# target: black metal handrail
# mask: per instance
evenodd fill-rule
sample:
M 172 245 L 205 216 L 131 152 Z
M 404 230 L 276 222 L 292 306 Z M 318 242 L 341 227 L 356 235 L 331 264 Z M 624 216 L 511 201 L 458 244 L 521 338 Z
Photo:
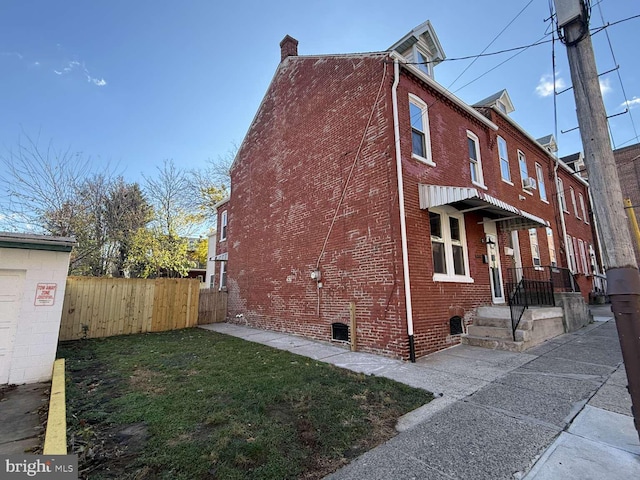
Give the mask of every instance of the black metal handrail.
M 569 269 L 552 266 L 537 266 L 533 267 L 520 267 L 507 269 L 506 282 L 506 288 L 510 308 L 513 339 L 516 339 L 515 333 L 525 311 L 531 306 L 555 306 L 554 292 L 574 292 L 579 291 L 577 283 Z

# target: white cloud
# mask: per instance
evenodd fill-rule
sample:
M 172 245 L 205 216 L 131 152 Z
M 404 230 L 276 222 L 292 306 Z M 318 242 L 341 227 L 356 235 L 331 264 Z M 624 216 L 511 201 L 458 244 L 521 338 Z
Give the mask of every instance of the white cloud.
M 53 70 L 55 74 L 59 75 L 63 75 L 71 73 L 79 69 L 86 78 L 88 82 L 101 87 L 107 85 L 107 81 L 102 78 L 93 77 L 88 70 L 84 64 L 74 60 L 75 61 L 70 61 L 60 70 Z
M 535 91 L 538 96 L 543 97 L 547 97 L 553 95 L 554 91 L 554 87 L 553 76 L 550 74 L 544 74 L 540 79 L 539 83 L 536 87 Z M 556 90 L 564 88 L 566 85 L 565 81 L 556 73 L 556 77 L 555 86 Z
M 608 78 L 604 78 L 606 79 L 599 79 L 600 89 L 603 96 L 607 94 L 612 91 L 612 88 L 610 84 L 610 79 Z
M 635 96 L 630 100 L 626 101 L 621 104 L 621 107 L 631 109 L 640 106 L 640 98 L 636 96 Z
M 14 52 L 0 52 L 0 56 L 9 57 L 16 57 L 21 60 L 23 60 L 23 55 L 18 52 Z

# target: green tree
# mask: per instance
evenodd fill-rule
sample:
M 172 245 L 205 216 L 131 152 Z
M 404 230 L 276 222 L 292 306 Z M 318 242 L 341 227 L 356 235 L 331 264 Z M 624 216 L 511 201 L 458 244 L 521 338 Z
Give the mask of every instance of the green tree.
M 167 235 L 158 228 L 141 228 L 134 236 L 125 265 L 133 276 L 138 276 L 144 278 L 168 277 L 173 278 L 186 276 L 189 269 L 194 267 L 196 263 L 188 258 L 188 239 L 171 235 Z

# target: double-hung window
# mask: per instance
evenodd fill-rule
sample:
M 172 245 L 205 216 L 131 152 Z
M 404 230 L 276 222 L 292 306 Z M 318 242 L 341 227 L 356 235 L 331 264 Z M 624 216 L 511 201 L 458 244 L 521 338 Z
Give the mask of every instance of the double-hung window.
M 412 156 L 419 160 L 432 165 L 430 136 L 428 116 L 428 108 L 426 104 L 416 96 L 409 95 L 409 106 L 412 135 Z
M 573 187 L 570 187 L 570 195 L 572 203 L 575 216 L 579 219 L 580 219 L 579 211 L 578 211 L 576 199 L 575 194 Z
M 469 160 L 472 184 L 473 183 L 486 189 L 484 182 L 478 137 L 470 131 L 467 131 L 467 139 Z
M 418 69 L 425 73 L 431 77 L 433 76 L 432 65 L 432 61 L 431 57 L 416 47 L 415 50 L 415 58 L 417 65 Z
M 220 241 L 222 241 L 226 240 L 227 236 L 228 218 L 228 214 L 227 210 L 226 210 L 221 213 L 220 230 Z
M 464 216 L 453 208 L 442 207 L 438 208 L 430 208 L 429 213 L 434 274 L 433 281 L 469 282 L 473 281 L 469 276 L 468 256 L 464 220 Z
M 535 166 L 539 192 L 541 200 L 548 202 L 545 183 L 544 182 L 544 172 L 542 166 L 536 162 Z
M 588 224 L 589 224 L 589 219 L 584 199 L 584 198 L 581 192 L 577 195 L 579 196 L 579 200 L 580 206 L 583 216 L 583 221 Z
M 578 243 L 581 263 L 582 271 L 585 275 L 589 273 L 586 253 L 585 242 L 582 241 L 584 240 L 578 239 Z
M 498 144 L 498 149 L 500 161 L 501 177 L 506 182 L 511 183 L 511 177 L 510 172 L 508 155 L 507 148 L 507 143 L 502 137 L 498 136 L 497 140 Z
M 564 184 L 562 179 L 558 178 L 557 181 L 558 197 L 560 204 L 561 207 L 564 212 L 568 212 L 566 201 L 566 199 L 564 189 Z
M 567 235 L 567 245 L 566 245 L 569 257 L 569 267 L 572 273 L 577 273 L 577 268 L 575 254 L 574 250 L 573 241 L 574 240 L 571 236 Z
M 221 261 L 220 264 L 220 290 L 226 289 L 227 285 L 227 262 L 225 261 Z
M 523 186 L 527 184 L 529 177 L 527 164 L 525 155 L 523 152 L 518 150 L 518 160 L 521 180 Z M 527 189 L 525 189 L 525 193 L 534 194 Z

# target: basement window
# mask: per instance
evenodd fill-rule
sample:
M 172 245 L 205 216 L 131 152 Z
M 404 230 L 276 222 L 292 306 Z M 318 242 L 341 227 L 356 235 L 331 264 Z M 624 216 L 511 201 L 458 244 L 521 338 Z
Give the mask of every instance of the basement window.
M 456 316 L 451 317 L 449 321 L 450 323 L 450 334 L 453 335 L 458 335 L 463 334 L 462 318 L 461 317 L 456 315 Z
M 349 340 L 349 328 L 346 324 L 337 322 L 332 324 L 332 340 L 348 342 Z

